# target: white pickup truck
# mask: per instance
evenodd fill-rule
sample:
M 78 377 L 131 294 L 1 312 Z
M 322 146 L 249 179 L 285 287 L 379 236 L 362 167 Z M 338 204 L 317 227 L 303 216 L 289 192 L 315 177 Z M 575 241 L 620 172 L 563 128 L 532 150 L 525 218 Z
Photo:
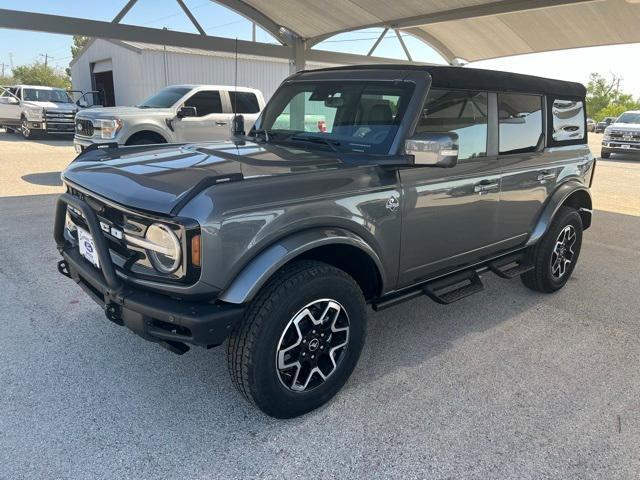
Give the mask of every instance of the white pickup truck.
M 63 89 L 43 86 L 23 85 L 0 87 L 0 126 L 10 131 L 20 132 L 27 139 L 39 134 L 65 134 L 69 135 L 74 133 L 74 117 L 80 106 L 73 99 L 69 93 Z
M 138 105 L 129 107 L 112 107 L 82 110 L 76 117 L 76 130 L 74 140 L 76 151 L 80 152 L 94 144 L 116 143 L 120 145 L 138 145 L 158 143 L 177 143 L 222 140 L 228 140 L 231 133 L 231 124 L 236 113 L 243 115 L 247 129 L 254 123 L 264 106 L 264 98 L 259 90 L 243 87 L 207 85 L 175 85 L 163 89 Z

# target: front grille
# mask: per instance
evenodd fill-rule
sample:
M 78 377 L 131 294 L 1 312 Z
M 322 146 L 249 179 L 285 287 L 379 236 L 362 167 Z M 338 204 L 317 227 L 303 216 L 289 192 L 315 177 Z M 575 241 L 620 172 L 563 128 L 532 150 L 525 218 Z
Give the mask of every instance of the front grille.
M 76 124 L 76 133 L 82 136 L 90 137 L 94 135 L 94 128 L 93 124 L 91 120 L 81 119 L 76 119 L 75 126 Z
M 65 112 L 54 109 L 52 110 L 45 110 L 45 119 L 47 126 L 47 131 L 52 132 L 56 132 L 73 133 L 75 128 L 75 112 Z
M 640 142 L 640 131 L 623 131 L 615 130 L 610 132 L 609 132 L 608 136 L 611 140 L 620 141 Z

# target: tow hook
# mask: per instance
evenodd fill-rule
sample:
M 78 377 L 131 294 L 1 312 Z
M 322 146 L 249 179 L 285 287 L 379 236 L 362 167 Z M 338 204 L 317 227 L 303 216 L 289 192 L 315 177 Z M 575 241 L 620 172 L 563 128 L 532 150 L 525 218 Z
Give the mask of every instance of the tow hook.
M 71 276 L 67 262 L 64 260 L 62 260 L 57 263 L 58 272 L 69 278 L 71 278 Z
M 111 321 L 121 326 L 125 325 L 121 317 L 120 308 L 117 304 L 111 303 L 106 305 L 105 310 L 106 317 Z

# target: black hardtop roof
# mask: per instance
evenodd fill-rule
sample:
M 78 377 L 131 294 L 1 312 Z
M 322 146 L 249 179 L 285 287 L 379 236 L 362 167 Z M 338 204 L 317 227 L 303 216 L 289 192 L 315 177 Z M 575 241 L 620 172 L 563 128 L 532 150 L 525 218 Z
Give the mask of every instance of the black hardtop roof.
M 432 78 L 432 87 L 439 87 L 496 91 L 509 91 L 529 93 L 549 94 L 563 96 L 584 98 L 587 92 L 583 84 L 528 75 L 467 67 L 444 66 L 436 65 L 370 64 L 372 65 L 360 65 L 335 67 L 299 72 L 304 76 L 311 75 L 315 72 L 325 72 L 334 71 L 341 72 L 353 70 L 379 70 L 404 72 L 415 71 L 423 71 L 430 74 Z

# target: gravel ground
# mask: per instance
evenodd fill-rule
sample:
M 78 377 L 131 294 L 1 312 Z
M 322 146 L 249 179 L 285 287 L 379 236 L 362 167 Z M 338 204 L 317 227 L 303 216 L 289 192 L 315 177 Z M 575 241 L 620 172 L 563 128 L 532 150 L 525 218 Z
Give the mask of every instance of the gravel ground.
M 482 479 L 636 479 L 640 470 L 640 249 L 640 162 L 622 158 L 599 162 L 594 190 L 596 210 L 593 227 L 586 232 L 580 262 L 568 286 L 559 293 L 547 296 L 528 291 L 518 282 L 485 275 L 486 291 L 446 307 L 422 298 L 370 316 L 368 340 L 358 367 L 343 391 L 329 405 L 304 417 L 288 421 L 271 420 L 247 404 L 233 388 L 226 372 L 224 349 L 197 349 L 178 357 L 107 321 L 99 308 L 72 283 L 55 272 L 57 258 L 51 232 L 57 173 L 75 156 L 68 141 L 25 142 L 0 132 L 0 327 L 4 333 L 0 338 L 0 479 L 294 478 L 298 477 Z

